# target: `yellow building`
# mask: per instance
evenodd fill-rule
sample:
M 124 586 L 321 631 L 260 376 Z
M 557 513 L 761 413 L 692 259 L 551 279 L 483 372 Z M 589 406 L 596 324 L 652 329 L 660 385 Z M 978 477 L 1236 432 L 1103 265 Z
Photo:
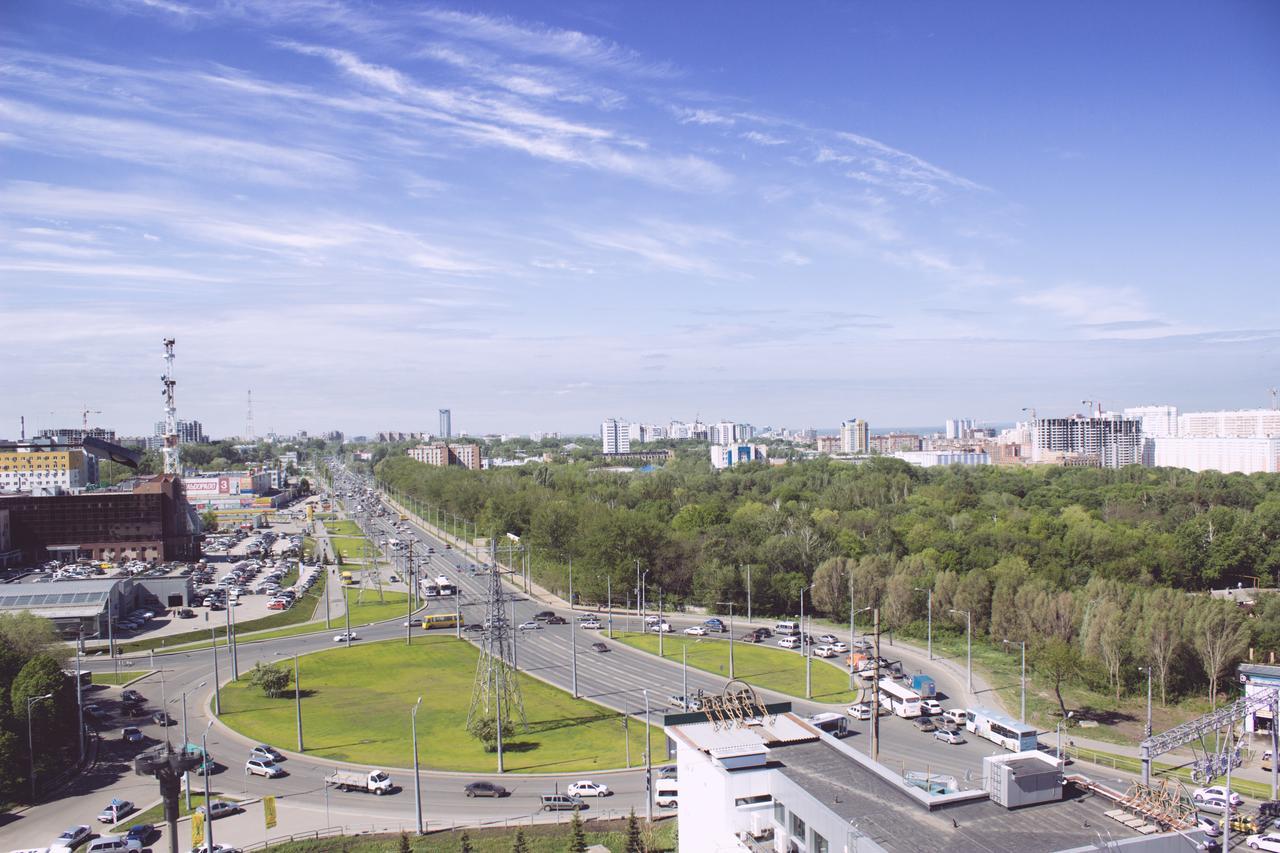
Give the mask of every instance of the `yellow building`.
M 90 484 L 88 455 L 83 449 L 62 447 L 56 449 L 31 443 L 1 443 L 0 448 L 0 492 L 29 492 L 38 493 L 61 489 L 65 491 L 80 491 Z

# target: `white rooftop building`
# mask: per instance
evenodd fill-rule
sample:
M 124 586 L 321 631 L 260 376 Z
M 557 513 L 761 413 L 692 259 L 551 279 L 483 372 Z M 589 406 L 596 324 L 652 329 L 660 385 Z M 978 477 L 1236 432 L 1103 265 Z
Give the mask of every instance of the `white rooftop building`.
M 630 425 L 627 421 L 612 418 L 602 421 L 601 433 L 604 454 L 621 453 L 630 453 L 631 438 Z
M 1179 416 L 1179 428 L 1176 434 L 1183 437 L 1237 437 L 1241 438 L 1280 437 L 1280 409 L 1253 409 L 1195 412 L 1185 413 Z

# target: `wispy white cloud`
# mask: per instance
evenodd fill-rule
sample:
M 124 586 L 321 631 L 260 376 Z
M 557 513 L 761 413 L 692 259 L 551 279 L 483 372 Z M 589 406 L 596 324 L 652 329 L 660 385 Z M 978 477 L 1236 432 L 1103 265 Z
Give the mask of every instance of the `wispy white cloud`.
M 762 132 L 753 130 L 741 134 L 742 138 L 757 144 L 767 146 L 775 146 L 787 144 L 788 140 L 786 139 Z
M 672 111 L 680 123 L 709 126 L 730 126 L 736 123 L 732 116 L 722 114 L 709 109 L 689 108 L 677 106 L 672 106 Z

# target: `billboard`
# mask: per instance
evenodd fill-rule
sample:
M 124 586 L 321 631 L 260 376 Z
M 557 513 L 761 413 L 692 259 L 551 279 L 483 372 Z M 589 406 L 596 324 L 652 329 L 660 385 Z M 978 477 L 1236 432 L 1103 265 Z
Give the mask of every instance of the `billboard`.
M 194 478 L 184 479 L 183 482 L 188 495 L 211 495 L 220 493 L 220 484 L 221 478 L 211 477 L 206 478 Z

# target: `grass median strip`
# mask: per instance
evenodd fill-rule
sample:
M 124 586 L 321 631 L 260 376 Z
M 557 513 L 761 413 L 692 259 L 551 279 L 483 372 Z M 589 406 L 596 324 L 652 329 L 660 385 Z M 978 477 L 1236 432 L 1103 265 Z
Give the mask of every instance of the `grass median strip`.
M 736 641 L 733 645 L 735 677 L 752 685 L 796 697 L 805 697 L 805 659 L 799 652 Z M 727 639 L 698 638 L 679 634 L 670 634 L 663 639 L 663 657 L 678 664 L 683 661 L 683 647 L 688 647 L 688 666 L 729 678 L 729 643 Z M 824 660 L 815 658 L 812 663 L 813 700 L 824 703 L 850 703 L 858 700 L 858 692 L 848 690 L 849 678 L 848 673 L 833 666 Z M 658 651 L 659 637 L 655 634 L 615 633 L 615 637 L 627 645 L 655 655 Z
M 91 683 L 118 686 L 143 678 L 154 673 L 154 670 L 145 670 L 141 671 L 125 671 L 118 673 L 95 672 L 91 674 Z
M 164 821 L 164 809 L 162 801 L 143 811 L 131 815 L 120 821 L 112 828 L 112 832 L 121 833 L 127 832 L 128 828 L 136 824 L 147 823 L 156 824 Z M 192 786 L 191 803 L 191 810 L 186 809 L 186 796 L 179 794 L 179 817 L 187 817 L 195 810 L 205 804 L 202 778 L 191 773 L 190 778 Z M 228 797 L 222 796 L 219 792 L 210 790 L 210 798 L 214 801 L 230 801 Z
M 447 635 L 416 633 L 410 646 L 399 640 L 342 647 L 300 658 L 304 742 L 308 756 L 401 768 L 411 765 L 410 712 L 419 695 L 424 698 L 418 721 L 420 759 L 425 767 L 459 771 L 492 772 L 497 762 L 466 729 L 478 656 L 475 646 Z M 644 722 L 631 718 L 624 727 L 620 713 L 570 695 L 522 673 L 518 676 L 529 729 L 508 719 L 504 744 L 504 763 L 506 770 L 550 772 L 599 770 L 626 766 L 629 743 L 632 766 L 643 765 Z M 223 687 L 221 721 L 252 739 L 286 747 L 296 744 L 295 692 L 291 689 L 275 700 L 243 681 Z M 665 756 L 665 737 L 659 727 L 650 727 L 650 742 L 655 756 Z

